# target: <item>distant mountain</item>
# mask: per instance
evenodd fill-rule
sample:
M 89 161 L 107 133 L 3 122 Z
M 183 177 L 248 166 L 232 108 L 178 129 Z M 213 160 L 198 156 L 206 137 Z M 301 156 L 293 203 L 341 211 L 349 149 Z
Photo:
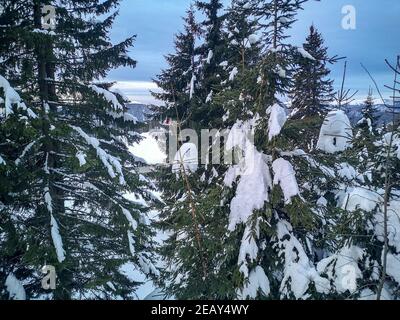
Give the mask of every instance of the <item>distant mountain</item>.
M 391 122 L 392 120 L 392 110 L 387 108 L 384 104 L 378 104 L 374 106 L 376 111 L 375 115 L 378 117 L 378 126 L 380 126 L 385 123 Z M 363 107 L 363 104 L 352 104 L 347 106 L 343 107 L 344 110 L 348 116 L 352 124 L 353 125 L 357 124 L 362 117 L 361 111 Z M 396 114 L 396 119 L 397 121 L 400 117 L 400 103 L 397 110 L 395 110 Z M 388 104 L 391 105 L 391 103 Z
M 127 104 L 128 112 L 137 118 L 139 122 L 144 122 L 148 121 L 151 114 L 152 113 L 148 105 L 136 103 L 130 103 L 132 104 Z M 361 112 L 363 105 L 362 103 L 353 103 L 353 104 L 343 107 L 344 110 L 348 116 L 353 126 L 358 123 L 362 116 Z M 375 106 L 376 110 L 376 115 L 378 118 L 378 124 L 379 126 L 385 123 L 392 122 L 392 117 L 391 110 L 386 108 L 383 104 L 378 104 Z M 396 119 L 400 119 L 400 103 L 399 103 L 396 117 Z M 387 103 L 391 106 L 391 101 Z
M 128 109 L 128 113 L 129 113 L 137 118 L 139 122 L 145 122 L 148 120 L 148 116 L 152 113 L 151 112 L 148 106 L 144 104 L 132 103 L 131 104 L 127 104 Z

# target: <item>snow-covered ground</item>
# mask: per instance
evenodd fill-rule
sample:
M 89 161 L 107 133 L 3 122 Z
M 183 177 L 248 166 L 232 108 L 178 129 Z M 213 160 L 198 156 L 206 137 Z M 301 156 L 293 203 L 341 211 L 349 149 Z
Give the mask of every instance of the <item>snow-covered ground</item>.
M 136 156 L 144 160 L 150 166 L 165 163 L 167 158 L 165 150 L 162 150 L 163 143 L 159 138 L 159 132 L 156 133 L 148 132 L 142 134 L 143 139 L 139 142 L 129 147 L 129 151 Z M 127 263 L 121 267 L 121 272 L 127 276 L 130 280 L 143 283 L 137 290 L 135 293 L 138 300 L 155 300 L 164 299 L 164 295 L 159 288 L 157 288 L 152 280 L 146 278 L 141 270 L 138 270 L 136 266 L 130 263 Z M 158 229 L 154 239 L 157 245 L 161 245 L 168 235 Z M 155 210 L 151 210 L 148 215 L 150 220 L 157 221 L 159 212 Z M 126 197 L 145 205 L 144 199 L 131 198 L 135 195 L 126 195 Z M 162 267 L 162 260 L 158 260 L 155 267 Z M 155 198 L 162 199 L 159 193 L 155 192 Z
M 165 163 L 167 157 L 165 150 L 161 150 L 161 144 L 152 133 L 148 132 L 142 134 L 143 139 L 139 143 L 135 143 L 135 144 L 129 147 L 129 151 L 137 157 L 144 159 L 148 165 L 153 165 L 158 164 Z

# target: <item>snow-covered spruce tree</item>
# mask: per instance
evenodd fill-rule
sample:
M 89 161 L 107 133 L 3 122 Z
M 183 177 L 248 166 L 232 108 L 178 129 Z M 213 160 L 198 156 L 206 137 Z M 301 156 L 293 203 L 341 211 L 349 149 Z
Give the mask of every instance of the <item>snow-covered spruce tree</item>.
M 137 161 L 127 150 L 126 143 L 137 141 L 138 136 L 135 132 L 135 119 L 127 113 L 121 95 L 110 92 L 110 84 L 92 84 L 106 76 L 108 71 L 119 66 L 135 67 L 135 61 L 126 54 L 134 40 L 134 36 L 116 45 L 111 44 L 108 35 L 117 13 L 110 13 L 118 5 L 119 1 L 49 1 L 32 0 L 31 1 L 3 1 L 4 10 L 0 17 L 0 74 L 5 77 L 0 79 L 1 108 L 2 112 L 0 154 L 5 167 L 0 168 L 2 184 L 0 198 L 1 208 L 1 264 L 0 268 L 1 294 L 3 298 L 46 298 L 59 299 L 90 298 L 95 299 L 134 298 L 138 283 L 132 282 L 120 267 L 128 262 L 132 268 L 147 274 L 158 274 L 152 263 L 151 233 L 143 200 L 151 200 L 149 186 L 145 178 L 136 173 Z M 54 265 L 57 275 L 56 289 L 52 291 L 43 290 L 41 268 L 45 265 Z M 56 10 L 56 25 L 54 30 L 43 30 L 42 20 L 42 5 L 53 5 Z
M 347 169 L 341 172 L 354 177 L 335 192 L 340 212 L 333 220 L 331 224 L 336 246 L 331 246 L 331 253 L 318 263 L 318 270 L 328 277 L 332 285 L 332 294 L 336 297 L 350 299 L 398 299 L 400 281 L 399 272 L 399 239 L 398 234 L 400 213 L 398 184 L 396 182 L 400 164 L 398 154 L 398 127 L 395 120 L 396 97 L 398 93 L 394 84 L 393 104 L 388 104 L 384 102 L 389 111 L 393 114 L 392 122 L 385 125 L 385 129 L 372 127 L 373 103 L 370 96 L 367 100 L 363 114 L 363 119 L 356 125 L 357 135 L 353 141 L 354 148 L 348 151 L 354 153 L 356 159 L 352 166 L 348 164 Z M 400 68 L 399 59 L 396 66 L 393 70 Z
M 309 114 L 323 116 L 325 113 L 324 107 L 332 101 L 334 95 L 333 84 L 333 80 L 327 78 L 331 72 L 326 65 L 335 61 L 335 58 L 329 58 L 322 36 L 313 25 L 310 28 L 310 32 L 302 48 L 299 49 L 299 58 L 293 78 L 294 82 L 292 90 L 292 108 L 296 113 L 295 118 L 301 118 Z
M 374 100 L 372 94 L 372 90 L 370 90 L 361 111 L 362 117 L 355 127 L 355 136 L 353 142 L 354 151 L 358 157 L 358 164 L 357 166 L 360 172 L 364 172 L 365 182 L 371 184 L 376 179 L 380 179 L 377 177 L 373 177 L 372 174 L 374 170 L 373 169 L 376 165 L 378 150 L 376 143 L 381 139 L 382 128 L 378 128 L 377 118 Z
M 217 171 L 198 166 L 199 160 L 199 150 L 192 143 L 183 143 L 174 158 L 170 159 L 173 166 L 159 172 L 159 184 L 166 204 L 161 213 L 161 227 L 169 231 L 170 236 L 161 250 L 166 262 L 166 270 L 162 273 L 166 293 L 181 299 L 199 299 L 236 298 L 233 284 L 233 270 L 227 270 L 226 266 L 234 269 L 236 254 L 228 256 L 223 253 L 230 250 L 225 247 L 227 213 L 220 205 L 220 195 L 217 189 L 206 189 L 218 175 Z M 203 29 L 203 44 L 195 49 L 195 68 L 190 70 L 191 77 L 186 78 L 187 84 L 175 89 L 173 81 L 165 82 L 164 86 L 182 92 L 183 99 L 173 98 L 171 107 L 181 111 L 183 101 L 189 101 L 186 116 L 179 112 L 177 117 L 172 117 L 178 122 L 178 134 L 181 144 L 185 138 L 180 136 L 182 130 L 189 128 L 199 129 L 211 127 L 222 122 L 222 108 L 213 102 L 215 96 L 223 86 L 221 83 L 228 73 L 224 57 L 226 53 L 223 20 L 219 15 L 220 1 L 198 2 L 197 7 L 204 12 L 206 20 L 202 23 Z M 213 108 L 219 108 L 215 117 Z M 224 261 L 231 259 L 230 263 L 225 264 Z M 174 65 L 169 61 L 172 70 Z M 168 100 L 161 97 L 167 104 Z M 159 78 L 164 77 L 164 72 Z
M 239 163 L 228 168 L 224 175 L 223 186 L 223 205 L 229 206 L 229 215 L 228 230 L 235 240 L 240 242 L 236 269 L 241 273 L 240 285 L 236 287 L 237 298 L 270 298 L 274 299 L 287 298 L 303 299 L 324 297 L 331 292 L 331 284 L 327 278 L 320 275 L 316 267 L 318 261 L 324 258 L 322 238 L 321 234 L 327 221 L 325 217 L 327 210 L 336 211 L 336 200 L 330 191 L 338 186 L 334 160 L 320 154 L 316 146 L 319 136 L 315 130 L 310 133 L 304 123 L 287 117 L 287 110 L 281 98 L 290 92 L 292 71 L 300 50 L 292 47 L 286 43 L 286 33 L 295 20 L 296 13 L 305 1 L 252 1 L 249 7 L 252 14 L 258 17 L 263 35 L 264 52 L 257 67 L 256 77 L 250 75 L 242 85 L 240 99 L 236 98 L 231 104 L 242 103 L 244 116 L 239 118 L 233 126 L 226 144 L 227 149 L 237 148 L 241 154 Z M 342 151 L 347 149 L 352 136 L 349 121 L 343 112 L 332 112 L 326 125 L 329 129 L 336 120 L 344 122 L 340 129 L 349 136 L 338 139 L 338 146 L 331 140 L 334 150 L 329 152 Z M 306 153 L 303 149 L 305 143 L 316 154 Z M 248 137 L 255 133 L 254 144 Z M 302 143 L 299 134 L 306 137 Z M 323 123 L 321 118 L 318 127 Z
M 212 103 L 212 96 L 218 92 L 221 84 L 221 79 L 227 71 L 224 68 L 223 62 L 225 61 L 226 47 L 226 40 L 224 28 L 225 15 L 220 13 L 223 5 L 221 0 L 211 0 L 207 1 L 196 1 L 196 6 L 198 10 L 204 14 L 204 19 L 201 24 L 203 42 L 196 49 L 196 54 L 199 61 L 197 71 L 191 83 L 192 98 L 195 102 L 191 118 L 192 122 L 192 128 L 196 129 L 207 128 L 213 128 L 221 125 L 221 120 L 223 113 L 223 109 L 218 105 Z

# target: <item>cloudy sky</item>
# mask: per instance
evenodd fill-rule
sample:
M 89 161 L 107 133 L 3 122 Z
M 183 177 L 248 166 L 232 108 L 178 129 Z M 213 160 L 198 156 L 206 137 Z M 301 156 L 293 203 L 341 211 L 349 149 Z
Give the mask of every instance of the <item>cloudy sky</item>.
M 386 66 L 384 60 L 394 61 L 396 56 L 400 53 L 400 43 L 399 39 L 400 21 L 399 17 L 400 7 L 400 0 L 322 0 L 321 2 L 310 0 L 299 15 L 298 20 L 291 31 L 291 38 L 287 40 L 295 45 L 299 45 L 303 42 L 312 23 L 322 32 L 331 55 L 346 56 L 349 65 L 347 87 L 359 90 L 359 98 L 364 97 L 372 83 L 360 64 L 363 63 L 376 78 L 386 95 L 391 95 L 382 85 L 393 82 L 392 75 Z M 138 35 L 135 45 L 130 54 L 139 62 L 134 70 L 121 68 L 110 73 L 109 80 L 118 81 L 118 86 L 130 96 L 135 101 L 148 103 L 153 101 L 148 91 L 157 89 L 151 81 L 166 65 L 163 56 L 168 53 L 173 52 L 173 44 L 174 34 L 183 28 L 181 18 L 190 4 L 191 0 L 123 0 L 120 10 L 120 14 L 112 31 L 112 39 L 116 42 L 134 34 Z M 349 5 L 354 6 L 356 14 L 356 30 L 343 30 L 342 21 L 345 16 L 342 12 L 342 8 Z M 339 86 L 343 68 L 343 61 L 332 67 L 332 76 L 336 81 L 336 86 Z M 223 2 L 228 4 L 229 0 Z

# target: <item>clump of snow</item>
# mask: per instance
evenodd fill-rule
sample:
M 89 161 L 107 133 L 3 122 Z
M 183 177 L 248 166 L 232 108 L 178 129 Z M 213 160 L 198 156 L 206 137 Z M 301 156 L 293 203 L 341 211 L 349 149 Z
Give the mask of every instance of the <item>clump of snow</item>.
M 5 282 L 6 290 L 8 291 L 10 300 L 26 300 L 26 293 L 23 284 L 13 275 L 15 274 L 10 273 L 7 277 Z
M 242 223 L 246 223 L 248 219 L 252 214 L 254 210 L 259 210 L 263 208 L 265 203 L 268 199 L 268 192 L 271 185 L 271 179 L 269 169 L 263 157 L 262 153 L 258 152 L 252 144 L 247 143 L 244 159 L 240 167 L 239 174 L 241 178 L 237 186 L 235 197 L 231 201 L 230 209 L 229 225 L 228 229 L 231 231 L 235 230 L 237 224 Z
M 288 161 L 282 158 L 279 158 L 273 162 L 272 166 L 274 174 L 274 179 L 273 181 L 274 185 L 280 185 L 283 192 L 286 204 L 290 204 L 292 197 L 299 195 L 300 193 L 295 174 L 293 167 Z
M 334 153 L 344 151 L 350 147 L 353 136 L 352 128 L 349 119 L 343 110 L 336 110 L 329 112 L 321 128 L 319 138 L 317 144 L 317 149 L 321 150 L 327 153 Z
M 354 167 L 347 163 L 341 163 L 335 166 L 337 167 L 337 172 L 339 176 L 348 180 L 355 180 L 359 175 L 357 171 L 356 171 Z
M 79 163 L 79 164 L 81 167 L 85 165 L 87 163 L 86 160 L 86 156 L 82 151 L 78 151 L 76 154 L 76 158 L 78 159 Z
M 233 81 L 238 73 L 238 71 L 237 67 L 234 67 L 230 73 L 229 76 L 229 81 Z
M 181 171 L 183 167 L 186 173 L 193 173 L 197 171 L 198 167 L 198 151 L 197 146 L 193 143 L 184 143 L 177 152 L 174 158 L 174 162 L 172 167 L 172 171 L 178 175 Z
M 208 65 L 209 64 L 210 64 L 213 57 L 213 55 L 214 55 L 212 50 L 209 50 L 206 61 Z
M 278 104 L 274 104 L 274 105 L 267 110 L 267 111 L 270 115 L 268 127 L 268 136 L 269 142 L 274 137 L 280 134 L 281 130 L 285 123 L 286 123 L 287 117 L 285 110 Z
M 253 35 L 255 34 L 251 35 L 248 37 L 248 39 L 250 44 L 253 45 L 258 42 L 258 38 L 257 35 Z
M 1 157 L 1 154 L 0 157 L 0 165 L 6 165 L 6 164 L 5 160 Z
M 264 159 L 263 154 L 257 151 L 254 145 L 249 138 L 249 133 L 254 125 L 254 121 L 248 121 L 244 122 L 238 121 L 232 128 L 228 136 L 225 148 L 227 152 L 237 149 L 241 150 L 243 155 L 238 164 L 230 167 L 225 176 L 224 183 L 226 186 L 231 187 L 233 182 L 240 177 L 235 196 L 232 200 L 230 205 L 229 230 L 231 231 L 235 230 L 237 224 L 242 223 L 246 223 L 248 219 L 252 214 L 254 210 L 258 210 L 263 208 L 266 201 L 268 201 L 268 192 L 272 184 L 268 166 Z
M 307 51 L 303 48 L 302 47 L 298 47 L 297 49 L 299 53 L 303 56 L 303 58 L 309 59 L 315 61 L 316 59 Z
M 228 61 L 224 61 L 220 63 L 219 66 L 224 67 L 224 68 L 228 66 Z
M 244 300 L 249 299 L 255 299 L 259 293 L 260 293 L 267 297 L 270 293 L 270 284 L 269 280 L 264 271 L 262 267 L 258 266 L 253 270 L 251 271 L 247 281 L 244 286 L 243 289 L 238 292 L 239 299 Z
M 391 139 L 393 139 L 392 142 L 392 148 L 391 153 L 395 155 L 399 160 L 400 158 L 400 138 L 398 134 L 394 134 L 390 132 L 388 133 L 386 133 L 381 140 L 382 141 L 375 142 L 374 144 L 379 147 L 383 147 L 387 148 L 390 144 Z
M 160 274 L 159 271 L 150 260 L 147 256 L 146 253 L 140 253 L 139 255 L 138 253 L 138 258 L 139 264 L 142 270 L 145 274 L 152 274 L 156 276 L 157 278 Z
M 277 233 L 279 254 L 284 260 L 283 278 L 281 282 L 280 290 L 282 298 L 289 297 L 291 292 L 297 299 L 307 298 L 306 294 L 312 282 L 315 286 L 317 292 L 324 293 L 328 293 L 330 289 L 329 280 L 323 277 L 321 277 L 307 256 L 302 245 L 293 234 L 293 229 L 289 222 L 282 220 L 277 223 Z
M 53 215 L 52 213 L 51 215 L 51 234 L 54 246 L 55 246 L 58 261 L 61 263 L 65 260 L 65 251 L 63 247 L 63 244 L 61 236 L 59 232 L 59 229 L 58 224 Z
M 285 78 L 286 76 L 286 70 L 282 67 L 283 66 L 277 65 L 276 69 L 276 73 L 282 78 Z
M 346 197 L 342 205 L 342 209 L 347 210 L 353 212 L 359 209 L 369 212 L 374 211 L 383 201 L 382 197 L 377 193 L 371 190 L 361 187 L 357 187 L 352 189 L 348 192 Z
M 338 293 L 344 293 L 348 291 L 353 294 L 357 289 L 357 279 L 362 278 L 362 273 L 358 266 L 359 262 L 364 257 L 364 250 L 356 246 L 352 245 L 353 246 L 346 246 L 342 248 L 336 253 L 320 261 L 317 266 L 318 273 L 327 275 L 329 280 L 332 280 Z
M 135 156 L 145 160 L 147 164 L 152 165 L 166 163 L 166 150 L 161 150 L 160 145 L 153 135 L 149 133 L 144 133 L 141 135 L 143 139 L 129 147 L 129 151 Z
M 135 256 L 135 246 L 134 248 L 135 241 L 133 235 L 133 233 L 129 230 L 128 229 L 127 233 L 129 248 L 130 252 L 132 256 Z
M 130 211 L 125 208 L 121 207 L 121 209 L 124 215 L 128 221 L 131 227 L 134 231 L 137 229 L 138 225 L 137 221 L 133 218 L 130 212 Z

